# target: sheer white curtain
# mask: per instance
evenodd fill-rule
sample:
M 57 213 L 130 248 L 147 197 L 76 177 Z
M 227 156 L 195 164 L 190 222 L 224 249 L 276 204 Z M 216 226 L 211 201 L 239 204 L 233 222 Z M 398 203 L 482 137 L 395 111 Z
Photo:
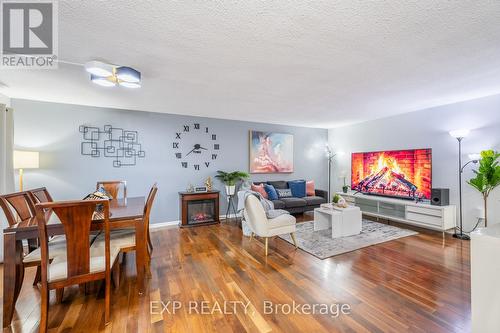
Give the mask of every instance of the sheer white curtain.
M 0 104 L 0 194 L 14 192 L 14 177 L 13 160 L 14 138 L 13 113 L 13 109 L 7 108 L 4 104 Z M 0 219 L 2 230 L 6 224 L 6 220 L 2 210 L 0 208 Z M 0 236 L 0 261 L 3 261 L 3 235 Z

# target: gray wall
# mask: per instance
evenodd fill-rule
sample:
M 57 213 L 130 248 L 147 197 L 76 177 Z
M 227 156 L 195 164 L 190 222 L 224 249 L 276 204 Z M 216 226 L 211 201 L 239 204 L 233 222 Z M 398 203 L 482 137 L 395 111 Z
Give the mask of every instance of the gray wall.
M 454 205 L 458 203 L 458 142 L 447 133 L 451 130 L 464 128 L 472 130 L 471 135 L 463 140 L 464 163 L 468 160 L 466 155 L 486 149 L 493 149 L 500 150 L 500 95 L 488 97 L 419 111 L 402 115 L 329 130 L 329 142 L 336 150 L 345 151 L 345 155 L 336 157 L 332 180 L 334 184 L 332 190 L 340 190 L 342 185 L 341 173 L 346 170 L 348 177 L 348 181 L 350 185 L 350 160 L 352 152 L 356 152 L 429 147 L 433 149 L 433 187 L 439 187 L 450 188 L 451 201 Z M 464 223 L 467 230 L 477 223 L 477 216 L 482 214 L 482 207 L 483 203 L 481 195 L 464 181 L 473 177 L 472 167 L 467 167 L 464 173 L 463 194 Z M 491 194 L 489 205 L 489 222 L 494 223 L 500 222 L 500 187 Z
M 80 198 L 93 190 L 97 180 L 116 179 L 127 179 L 129 196 L 146 195 L 151 185 L 157 180 L 160 188 L 152 216 L 152 223 L 174 221 L 178 220 L 178 191 L 184 191 L 189 184 L 202 185 L 207 177 L 215 175 L 216 170 L 239 170 L 248 171 L 249 129 L 292 133 L 294 137 L 294 156 L 295 172 L 291 174 L 252 175 L 252 180 L 313 178 L 318 188 L 327 189 L 327 166 L 324 154 L 324 145 L 327 140 L 327 130 L 225 120 L 184 116 L 147 112 L 141 112 L 24 100 L 12 99 L 12 105 L 15 111 L 15 143 L 18 149 L 33 150 L 40 151 L 41 168 L 37 170 L 25 170 L 25 187 L 46 186 L 56 199 L 71 199 Z M 145 159 L 138 159 L 136 167 L 113 168 L 110 158 L 93 158 L 80 155 L 81 135 L 78 131 L 78 127 L 83 124 L 102 127 L 107 124 L 139 132 L 139 140 L 143 145 L 146 155 Z M 221 147 L 218 158 L 208 169 L 203 167 L 198 171 L 181 168 L 179 160 L 175 158 L 172 146 L 176 132 L 180 132 L 184 124 L 192 125 L 196 122 L 208 127 L 216 133 Z M 220 182 L 215 182 L 217 188 L 224 189 Z M 222 210 L 226 204 L 222 199 Z

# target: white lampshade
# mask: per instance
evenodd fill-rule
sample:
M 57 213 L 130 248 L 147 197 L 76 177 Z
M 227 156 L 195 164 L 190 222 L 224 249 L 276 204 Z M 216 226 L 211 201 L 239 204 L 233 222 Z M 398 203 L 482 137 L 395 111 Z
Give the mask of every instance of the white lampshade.
M 35 169 L 39 168 L 39 152 L 27 151 L 14 151 L 14 158 L 13 160 L 15 169 Z
M 466 129 L 459 129 L 457 130 L 453 130 L 449 132 L 450 135 L 455 138 L 465 138 L 470 132 L 470 130 Z
M 113 75 L 113 66 L 99 61 L 90 61 L 85 64 L 85 70 L 90 73 L 97 76 L 103 77 L 107 77 Z
M 468 155 L 469 159 L 473 161 L 477 161 L 481 159 L 481 155 L 477 153 L 473 153 L 475 154 L 470 154 Z

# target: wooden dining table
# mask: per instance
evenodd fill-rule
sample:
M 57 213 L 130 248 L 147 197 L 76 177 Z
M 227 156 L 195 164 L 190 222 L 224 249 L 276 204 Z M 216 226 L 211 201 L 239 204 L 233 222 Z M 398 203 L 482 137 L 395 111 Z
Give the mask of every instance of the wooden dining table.
M 31 239 L 39 237 L 38 225 L 36 217 L 34 217 L 23 221 L 4 229 L 3 300 L 3 328 L 8 327 L 12 320 L 16 302 L 20 292 L 24 277 L 23 254 L 23 248 L 22 241 L 26 239 Z M 117 199 L 110 200 L 110 229 L 135 229 L 136 241 L 136 258 L 137 280 L 138 291 L 141 296 L 144 291 L 144 282 L 146 276 L 145 267 L 147 256 L 146 248 L 147 240 L 143 224 L 145 197 L 129 197 L 131 198 Z M 64 231 L 63 226 L 58 219 L 56 215 L 51 212 L 46 213 L 51 215 L 48 219 L 47 230 L 48 236 L 63 235 Z M 103 220 L 96 216 L 91 225 L 92 230 L 103 230 Z

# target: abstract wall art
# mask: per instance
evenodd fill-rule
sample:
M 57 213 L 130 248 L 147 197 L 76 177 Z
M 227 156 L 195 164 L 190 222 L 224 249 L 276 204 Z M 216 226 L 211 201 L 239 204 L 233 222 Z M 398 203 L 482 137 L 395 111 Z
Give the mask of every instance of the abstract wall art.
M 113 167 L 119 168 L 126 166 L 135 166 L 138 158 L 145 158 L 145 152 L 138 140 L 138 131 L 126 130 L 109 125 L 105 125 L 102 130 L 98 127 L 83 125 L 79 125 L 79 131 L 82 135 L 81 150 L 81 155 L 88 156 L 95 158 L 104 157 L 113 159 Z
M 250 166 L 250 173 L 291 173 L 294 171 L 293 164 L 293 134 L 257 131 L 250 131 L 250 152 L 249 156 Z

